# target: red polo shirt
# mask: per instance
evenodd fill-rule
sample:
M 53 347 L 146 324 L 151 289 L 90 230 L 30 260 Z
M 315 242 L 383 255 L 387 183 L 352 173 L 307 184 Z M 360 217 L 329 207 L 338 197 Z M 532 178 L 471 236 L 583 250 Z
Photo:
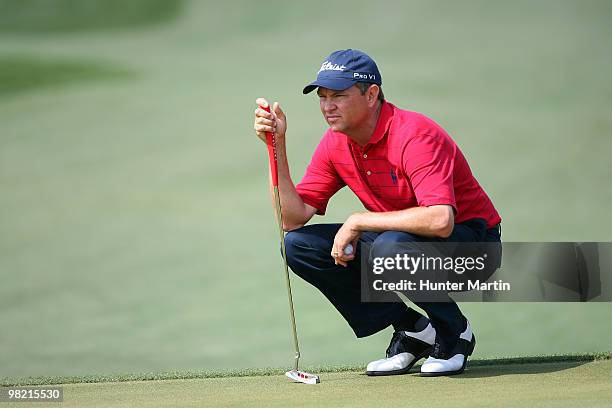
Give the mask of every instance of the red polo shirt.
M 318 214 L 324 215 L 329 199 L 342 187 L 347 186 L 355 193 L 367 210 L 375 212 L 395 211 L 418 206 L 451 205 L 455 211 L 455 222 L 459 223 L 474 218 L 484 218 L 489 228 L 500 223 L 501 219 L 489 198 L 473 175 L 463 154 L 448 134 L 434 121 L 419 113 L 402 110 L 384 101 L 374 134 L 365 146 L 360 146 L 344 134 L 328 129 L 316 149 L 304 176 L 296 188 L 304 202 L 316 208 Z

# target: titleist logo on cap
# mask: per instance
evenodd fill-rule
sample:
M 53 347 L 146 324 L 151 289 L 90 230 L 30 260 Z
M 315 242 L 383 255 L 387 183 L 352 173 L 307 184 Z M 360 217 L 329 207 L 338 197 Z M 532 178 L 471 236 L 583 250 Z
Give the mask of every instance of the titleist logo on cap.
M 333 64 L 328 61 L 324 61 L 326 62 L 323 62 L 319 71 L 318 72 L 331 70 L 332 71 L 344 71 L 346 68 L 346 66 L 337 64 Z

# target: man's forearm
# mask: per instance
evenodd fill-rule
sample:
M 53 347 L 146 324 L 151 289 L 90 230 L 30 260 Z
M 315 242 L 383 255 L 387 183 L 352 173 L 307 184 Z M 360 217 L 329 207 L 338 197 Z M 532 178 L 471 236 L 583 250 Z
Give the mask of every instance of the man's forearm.
M 278 168 L 278 174 L 279 190 L 283 221 L 283 229 L 288 230 L 294 229 L 303 226 L 312 216 L 307 207 L 299 195 L 291 178 L 288 163 L 284 138 L 280 138 L 277 142 L 276 149 Z M 274 198 L 271 174 L 270 172 L 270 191 L 274 207 L 277 205 Z
M 365 212 L 352 214 L 347 221 L 355 229 L 359 231 L 373 231 L 378 232 L 390 230 L 409 232 L 418 235 L 430 237 L 439 237 L 446 238 L 451 234 L 454 224 L 454 215 L 452 207 L 445 205 L 438 205 L 429 207 L 415 207 L 399 211 L 383 212 Z

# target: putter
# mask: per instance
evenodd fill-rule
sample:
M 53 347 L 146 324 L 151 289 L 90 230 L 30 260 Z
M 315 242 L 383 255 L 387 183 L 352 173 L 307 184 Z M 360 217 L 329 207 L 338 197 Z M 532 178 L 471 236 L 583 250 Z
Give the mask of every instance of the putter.
M 286 256 L 284 240 L 284 236 L 280 198 L 278 184 L 278 172 L 276 148 L 276 142 L 274 133 L 266 132 L 266 142 L 268 151 L 272 181 L 276 205 L 275 206 L 276 215 L 279 231 L 282 255 L 283 259 L 288 297 L 295 354 L 295 360 L 293 369 L 284 373 L 287 377 L 297 382 L 308 384 L 316 384 L 320 382 L 319 376 L 299 370 L 299 362 L 300 354 L 297 333 L 292 296 L 291 286 Z M 270 107 L 259 106 L 266 111 L 270 113 Z

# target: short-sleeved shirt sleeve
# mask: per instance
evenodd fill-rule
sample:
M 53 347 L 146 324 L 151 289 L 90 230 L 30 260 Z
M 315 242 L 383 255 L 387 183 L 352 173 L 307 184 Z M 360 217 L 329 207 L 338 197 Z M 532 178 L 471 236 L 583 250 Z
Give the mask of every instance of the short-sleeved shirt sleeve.
M 324 136 L 317 147 L 306 170 L 305 174 L 301 181 L 296 187 L 297 192 L 305 203 L 317 209 L 317 215 L 324 215 L 330 198 L 340 189 L 346 185 L 337 173 L 329 157 L 326 135 Z
M 456 148 L 447 138 L 434 132 L 430 134 L 422 134 L 416 135 L 408 140 L 405 146 L 402 157 L 405 174 L 409 178 L 419 206 L 451 205 L 457 213 L 457 208 L 454 191 L 454 182 L 453 178 Z

